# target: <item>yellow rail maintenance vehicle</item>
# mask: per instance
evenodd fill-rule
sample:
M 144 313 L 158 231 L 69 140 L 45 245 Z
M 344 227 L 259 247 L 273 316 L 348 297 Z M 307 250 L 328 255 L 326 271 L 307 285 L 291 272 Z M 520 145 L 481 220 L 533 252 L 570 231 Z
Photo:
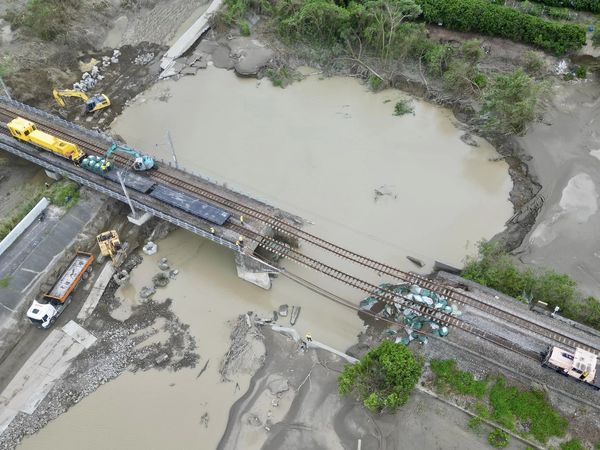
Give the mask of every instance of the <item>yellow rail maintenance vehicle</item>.
M 18 116 L 7 124 L 8 129 L 13 136 L 21 141 L 28 142 L 72 161 L 78 165 L 84 159 L 86 155 L 76 144 L 69 142 L 63 140 L 37 129 L 36 125 L 32 122 Z

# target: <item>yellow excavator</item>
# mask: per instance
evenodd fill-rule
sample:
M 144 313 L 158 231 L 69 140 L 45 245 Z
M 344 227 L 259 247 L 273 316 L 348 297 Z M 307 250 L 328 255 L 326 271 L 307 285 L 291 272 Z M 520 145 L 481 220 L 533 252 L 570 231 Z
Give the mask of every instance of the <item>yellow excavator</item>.
M 97 235 L 97 240 L 102 256 L 110 257 L 114 267 L 119 267 L 124 261 L 127 255 L 126 252 L 128 247 L 127 243 L 121 244 L 118 234 L 115 230 L 109 230 Z
M 89 97 L 82 91 L 70 89 L 61 90 L 53 89 L 53 96 L 60 107 L 65 107 L 66 105 L 63 97 L 76 97 L 81 99 L 85 104 L 85 109 L 87 113 L 90 113 L 109 107 L 111 103 L 108 97 L 104 94 L 99 94 Z

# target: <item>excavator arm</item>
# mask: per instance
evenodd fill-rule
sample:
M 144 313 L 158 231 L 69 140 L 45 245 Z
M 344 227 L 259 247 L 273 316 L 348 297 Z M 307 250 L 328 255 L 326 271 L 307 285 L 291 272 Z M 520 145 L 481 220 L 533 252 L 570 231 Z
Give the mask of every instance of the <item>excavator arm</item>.
M 134 159 L 133 168 L 137 171 L 145 171 L 153 168 L 155 164 L 154 159 L 149 155 L 143 155 L 139 153 L 133 149 L 124 145 L 114 144 L 106 151 L 105 158 L 108 160 L 111 155 L 116 152 L 124 153 L 133 157 Z

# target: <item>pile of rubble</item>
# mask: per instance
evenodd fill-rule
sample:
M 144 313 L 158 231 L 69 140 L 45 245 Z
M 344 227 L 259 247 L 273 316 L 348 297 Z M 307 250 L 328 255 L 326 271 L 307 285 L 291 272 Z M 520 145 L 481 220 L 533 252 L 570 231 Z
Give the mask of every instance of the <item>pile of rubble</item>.
M 96 86 L 98 82 L 104 79 L 104 75 L 101 74 L 101 71 L 106 70 L 111 64 L 115 64 L 119 62 L 119 58 L 121 54 L 120 50 L 114 49 L 112 55 L 113 56 L 103 56 L 101 64 L 97 63 L 93 64 L 89 71 L 84 72 L 81 79 L 73 84 L 73 89 L 85 92 L 92 90 Z
M 446 337 L 449 331 L 447 327 L 434 319 L 419 313 L 418 306 L 424 305 L 433 310 L 457 317 L 461 314 L 456 305 L 450 305 L 447 298 L 422 287 L 406 283 L 397 285 L 391 284 L 382 284 L 375 292 L 360 303 L 360 309 L 379 317 L 394 321 L 403 326 L 406 336 L 396 336 L 395 341 L 406 345 L 414 340 L 424 344 L 428 342 L 426 331 L 441 337 Z M 384 295 L 389 296 L 390 291 L 398 295 L 392 304 L 381 299 Z M 389 328 L 384 332 L 389 335 L 398 335 L 399 329 Z

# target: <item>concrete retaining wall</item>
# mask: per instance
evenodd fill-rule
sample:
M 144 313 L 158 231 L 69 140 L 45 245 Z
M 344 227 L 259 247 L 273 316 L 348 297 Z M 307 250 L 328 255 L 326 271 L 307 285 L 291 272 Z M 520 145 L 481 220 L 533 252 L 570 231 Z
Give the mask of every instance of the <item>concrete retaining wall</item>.
M 45 210 L 50 203 L 48 199 L 44 197 L 32 209 L 15 227 L 0 243 L 0 255 L 2 255 L 21 235 L 37 218 L 41 212 Z
M 176 58 L 178 58 L 184 54 L 210 27 L 209 20 L 210 16 L 216 12 L 221 6 L 224 0 L 213 0 L 211 4 L 205 12 L 198 19 L 175 43 L 165 54 L 163 57 L 160 65 L 163 70 L 159 78 L 163 78 L 173 75 L 168 71 L 173 65 Z

